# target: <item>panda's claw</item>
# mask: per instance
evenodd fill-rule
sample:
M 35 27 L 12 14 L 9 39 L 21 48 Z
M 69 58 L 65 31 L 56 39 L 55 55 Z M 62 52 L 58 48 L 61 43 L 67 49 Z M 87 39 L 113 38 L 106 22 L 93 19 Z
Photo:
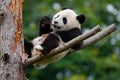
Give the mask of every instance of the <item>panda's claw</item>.
M 43 47 L 39 45 L 38 45 L 33 48 L 37 51 L 39 51 L 43 50 Z

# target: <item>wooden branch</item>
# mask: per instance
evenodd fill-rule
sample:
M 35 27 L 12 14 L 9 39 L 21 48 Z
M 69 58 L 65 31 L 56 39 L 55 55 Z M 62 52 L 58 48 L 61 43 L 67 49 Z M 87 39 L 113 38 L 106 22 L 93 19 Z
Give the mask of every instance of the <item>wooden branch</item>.
M 99 41 L 110 34 L 111 33 L 116 30 L 115 24 L 112 24 L 108 26 L 108 27 L 103 30 L 99 32 L 95 35 L 89 38 L 84 41 L 83 42 L 83 46 L 82 44 L 81 48 L 84 48 L 95 43 Z
M 60 52 L 68 53 L 71 51 L 68 49 L 78 43 L 83 41 L 83 45 L 82 45 L 81 49 L 93 44 L 102 39 L 111 33 L 116 30 L 115 24 L 113 24 L 109 26 L 105 29 L 100 32 L 99 33 L 100 29 L 99 25 L 95 27 L 86 33 L 80 36 L 79 36 L 72 40 L 68 42 L 63 45 L 58 47 L 53 50 L 47 55 L 39 55 L 31 58 L 26 61 L 27 62 L 23 64 L 23 68 L 24 68 L 40 60 L 42 60 L 53 56 L 62 53 Z M 98 33 L 95 35 L 93 34 Z
M 49 57 L 59 54 L 59 53 L 64 51 L 68 53 L 70 51 L 65 51 L 67 49 L 71 47 L 80 42 L 81 42 L 86 39 L 92 36 L 101 30 L 99 25 L 98 25 L 92 29 L 88 32 L 80 36 L 79 36 L 65 44 L 58 47 L 53 50 L 47 55 L 41 55 L 35 56 L 31 58 L 30 57 L 27 61 L 26 59 L 26 63 L 23 64 L 23 68 L 24 68 L 40 60 L 42 60 Z

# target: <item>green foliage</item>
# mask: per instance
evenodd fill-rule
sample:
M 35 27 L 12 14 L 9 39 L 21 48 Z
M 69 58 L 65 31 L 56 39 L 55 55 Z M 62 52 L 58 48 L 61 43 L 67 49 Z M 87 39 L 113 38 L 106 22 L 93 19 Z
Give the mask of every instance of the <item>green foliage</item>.
M 38 29 L 39 21 L 43 16 L 47 16 L 51 17 L 62 8 L 65 7 L 70 8 L 74 10 L 79 14 L 85 14 L 87 18 L 86 23 L 82 25 L 83 32 L 97 25 L 98 23 L 103 29 L 108 25 L 114 23 L 115 23 L 117 27 L 117 31 L 113 33 L 104 39 L 95 44 L 84 49 L 76 52 L 72 54 L 67 56 L 63 59 L 53 64 L 51 64 L 44 69 L 40 70 L 37 70 L 32 67 L 30 67 L 27 71 L 27 76 L 29 79 L 30 80 L 119 80 L 120 78 L 119 74 L 120 74 L 120 27 L 120 9 L 119 0 L 72 0 L 25 0 L 24 4 L 23 13 L 23 18 L 24 36 L 30 40 L 37 36 L 38 36 Z

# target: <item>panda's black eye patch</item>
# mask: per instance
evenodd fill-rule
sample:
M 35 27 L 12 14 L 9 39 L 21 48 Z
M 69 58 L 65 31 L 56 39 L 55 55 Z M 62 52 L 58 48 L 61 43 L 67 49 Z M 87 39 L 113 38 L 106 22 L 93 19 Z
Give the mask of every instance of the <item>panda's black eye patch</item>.
M 55 19 L 59 17 L 61 15 L 57 15 L 59 16 L 55 17 Z
M 63 23 L 66 24 L 67 22 L 67 21 L 66 17 L 63 17 Z

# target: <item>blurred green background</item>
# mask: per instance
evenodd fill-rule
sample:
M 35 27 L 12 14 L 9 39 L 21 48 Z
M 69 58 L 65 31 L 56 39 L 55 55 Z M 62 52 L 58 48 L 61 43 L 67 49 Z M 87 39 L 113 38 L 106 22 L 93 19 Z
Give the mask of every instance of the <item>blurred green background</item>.
M 44 69 L 40 70 L 35 69 L 32 65 L 27 70 L 27 77 L 31 80 L 120 80 L 120 1 L 118 0 L 24 0 L 23 11 L 23 22 L 24 34 L 25 38 L 29 39 L 30 40 L 37 36 L 38 36 L 38 29 L 39 21 L 43 16 L 47 16 L 51 17 L 62 8 L 65 7 L 72 9 L 78 14 L 85 14 L 87 18 L 86 22 L 82 25 L 82 29 L 84 32 L 92 28 L 98 24 L 100 25 L 102 29 L 113 23 L 115 23 L 117 27 L 117 31 L 108 36 L 95 44 L 84 49 L 76 52 L 63 58 L 63 59 L 53 64 L 51 64 Z

